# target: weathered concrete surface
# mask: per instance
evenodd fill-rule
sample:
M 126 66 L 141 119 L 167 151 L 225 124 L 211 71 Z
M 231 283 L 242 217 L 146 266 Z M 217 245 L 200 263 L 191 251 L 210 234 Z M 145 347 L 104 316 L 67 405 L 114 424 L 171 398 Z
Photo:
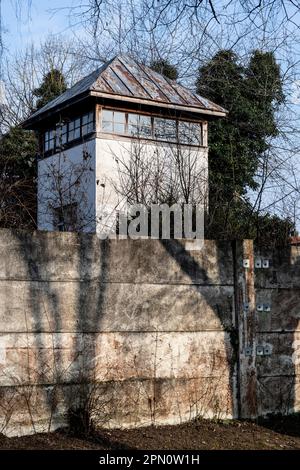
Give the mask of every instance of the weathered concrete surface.
M 275 250 L 266 250 L 256 249 L 255 254 L 255 258 L 268 259 L 270 263 L 270 267 L 267 269 L 255 269 L 255 286 L 259 288 L 287 288 L 300 289 L 300 247 L 294 246 L 289 246 Z
M 38 333 L 29 335 L 25 333 L 0 335 L 0 362 L 1 384 L 7 386 L 15 383 L 50 384 L 72 382 L 84 377 L 87 381 L 90 377 L 97 381 L 120 380 L 120 370 L 122 379 L 143 378 L 173 378 L 218 377 L 222 369 L 222 375 L 226 374 L 229 382 L 228 356 L 230 341 L 228 335 L 215 332 L 130 333 L 126 333 L 105 333 L 83 334 L 61 333 L 52 334 Z
M 66 233 L 38 233 L 30 234 L 2 230 L 0 234 L 0 393 L 2 398 L 0 406 L 1 425 L 0 430 L 10 435 L 52 429 L 67 423 L 69 411 L 87 398 L 92 390 L 94 408 L 91 412 L 95 421 L 108 426 L 133 426 L 154 423 L 177 423 L 198 415 L 227 417 L 236 416 L 236 358 L 234 341 L 235 315 L 233 262 L 231 243 L 206 242 L 202 251 L 189 251 L 187 241 L 163 243 L 157 240 L 118 240 L 102 242 L 95 236 Z
M 71 410 L 88 401 L 92 403 L 91 414 L 96 423 L 107 426 L 138 426 L 151 423 L 178 423 L 196 416 L 240 417 L 254 417 L 272 412 L 290 412 L 300 410 L 299 366 L 300 362 L 300 253 L 298 249 L 270 251 L 257 250 L 250 239 L 234 243 L 206 241 L 201 251 L 190 251 L 188 241 L 163 242 L 156 240 L 126 240 L 100 241 L 96 236 L 65 233 L 38 233 L 30 234 L 1 230 L 0 235 L 0 431 L 10 435 L 49 430 L 67 424 Z M 270 260 L 270 268 L 254 268 L 257 257 Z M 257 311 L 258 304 L 270 305 L 270 311 Z M 243 259 L 249 260 L 249 267 L 243 267 Z M 263 347 L 263 356 L 256 352 Z
M 300 411 L 300 389 L 299 385 L 300 367 L 300 248 L 293 245 L 284 249 L 270 250 L 256 248 L 254 254 L 255 258 L 265 259 L 269 260 L 269 268 L 264 268 L 255 269 L 255 300 L 256 306 L 265 304 L 269 306 L 270 311 L 256 311 L 257 324 L 256 347 L 263 347 L 268 349 L 268 355 L 256 356 L 257 383 L 258 395 L 257 401 L 258 409 L 258 414 L 263 415 L 271 413 L 287 413 Z
M 48 281 L 0 281 L 0 332 L 35 332 L 116 331 L 180 331 L 223 330 L 224 326 L 228 328 L 232 327 L 234 306 L 234 292 L 232 286 L 213 286 L 153 284 L 111 283 L 101 283 L 97 281 L 84 282 Z M 31 315 L 26 314 L 31 311 Z
M 165 283 L 211 285 L 233 285 L 233 279 L 231 243 L 221 242 L 217 244 L 211 240 L 206 240 L 204 248 L 199 251 L 189 251 L 184 247 L 189 245 L 189 241 L 170 241 L 162 242 L 155 240 L 121 240 L 101 241 L 96 236 L 84 234 L 45 232 L 36 232 L 31 234 L 1 230 L 0 257 L 0 279 L 11 280 L 39 280 L 48 281 L 99 280 L 103 282 L 128 283 Z

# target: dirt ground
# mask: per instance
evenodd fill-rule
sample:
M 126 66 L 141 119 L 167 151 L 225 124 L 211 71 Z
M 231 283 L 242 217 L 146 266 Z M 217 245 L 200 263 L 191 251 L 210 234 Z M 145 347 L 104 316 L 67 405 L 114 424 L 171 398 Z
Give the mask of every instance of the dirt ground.
M 49 433 L 16 438 L 10 438 L 0 435 L 0 449 L 45 449 L 110 450 L 114 449 L 171 450 L 180 450 L 195 449 L 199 450 L 224 449 L 300 449 L 300 416 L 295 416 L 278 418 L 257 423 L 242 421 L 224 421 L 202 420 L 175 426 L 154 427 L 154 426 L 128 430 L 101 430 L 88 437 L 75 437 L 65 430 Z

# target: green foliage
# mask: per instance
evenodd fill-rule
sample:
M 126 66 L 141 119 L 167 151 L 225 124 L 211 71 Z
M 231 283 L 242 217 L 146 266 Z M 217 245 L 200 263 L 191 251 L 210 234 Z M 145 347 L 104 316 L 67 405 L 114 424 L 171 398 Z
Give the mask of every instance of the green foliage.
M 2 137 L 0 149 L 0 167 L 3 171 L 4 165 L 9 176 L 13 178 L 30 177 L 34 175 L 35 157 L 37 150 L 37 141 L 34 132 L 25 130 L 20 127 L 12 127 L 9 132 Z
M 39 88 L 35 89 L 34 95 L 38 98 L 36 104 L 36 109 L 39 109 L 58 96 L 64 92 L 67 88 L 64 76 L 58 69 L 53 69 L 45 75 L 41 84 Z
M 245 66 L 240 64 L 236 55 L 231 51 L 220 51 L 205 65 L 199 69 L 199 76 L 197 82 L 197 92 L 227 109 L 229 113 L 227 118 L 210 123 L 209 132 L 209 156 L 210 182 L 211 188 L 217 187 L 222 189 L 222 198 L 227 201 L 235 194 L 244 195 L 248 188 L 257 189 L 257 184 L 255 178 L 259 163 L 270 146 L 269 138 L 277 136 L 279 132 L 275 118 L 275 113 L 279 106 L 284 100 L 279 66 L 276 62 L 273 54 L 256 51 L 252 53 L 249 63 Z
M 177 80 L 178 76 L 178 72 L 176 68 L 176 67 L 171 64 L 166 60 L 162 59 L 158 59 L 160 60 L 154 61 L 149 65 L 151 69 L 172 80 Z
M 254 211 L 249 203 L 245 203 L 240 197 L 245 195 L 249 189 L 255 190 L 259 187 L 256 176 L 261 163 L 267 158 L 272 138 L 278 137 L 279 131 L 276 121 L 276 112 L 284 101 L 283 84 L 279 66 L 276 61 L 273 53 L 254 50 L 246 66 L 241 64 L 236 54 L 231 51 L 221 50 L 207 63 L 199 69 L 199 74 L 196 84 L 198 93 L 224 107 L 228 112 L 227 118 L 213 121 L 209 125 L 209 216 L 207 222 L 207 235 L 213 238 L 257 238 L 271 240 L 275 235 L 280 242 L 288 237 L 293 229 L 293 224 L 289 219 L 283 220 L 270 214 L 262 215 Z

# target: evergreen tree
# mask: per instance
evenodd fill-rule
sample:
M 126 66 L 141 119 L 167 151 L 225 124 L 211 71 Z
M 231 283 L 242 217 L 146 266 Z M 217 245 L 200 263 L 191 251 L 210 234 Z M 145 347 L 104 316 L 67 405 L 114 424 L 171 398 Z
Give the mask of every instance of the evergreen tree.
M 37 98 L 36 109 L 39 109 L 51 101 L 64 92 L 67 88 L 64 76 L 58 69 L 53 69 L 45 75 L 41 84 L 40 87 L 34 90 L 34 94 Z
M 272 52 L 253 51 L 247 65 L 241 65 L 235 52 L 223 50 L 217 53 L 211 60 L 199 69 L 199 74 L 196 84 L 198 93 L 224 107 L 228 112 L 227 118 L 211 122 L 209 128 L 209 184 L 210 192 L 209 197 L 210 205 L 207 223 L 208 229 L 208 236 L 227 238 L 257 237 L 261 227 L 270 227 L 270 220 L 277 225 L 281 223 L 281 219 L 267 215 L 262 217 L 254 212 L 246 196 L 249 189 L 255 190 L 259 187 L 256 177 L 260 162 L 264 160 L 270 147 L 270 138 L 275 137 L 280 133 L 276 122 L 276 112 L 284 101 L 283 84 L 279 66 Z M 292 229 L 291 221 L 282 221 L 285 227 Z M 278 226 L 278 233 L 289 232 Z
M 178 76 L 178 72 L 175 66 L 173 66 L 169 61 L 162 59 L 158 59 L 160 60 L 154 61 L 150 64 L 150 68 L 155 71 L 168 78 L 172 80 L 177 80 Z

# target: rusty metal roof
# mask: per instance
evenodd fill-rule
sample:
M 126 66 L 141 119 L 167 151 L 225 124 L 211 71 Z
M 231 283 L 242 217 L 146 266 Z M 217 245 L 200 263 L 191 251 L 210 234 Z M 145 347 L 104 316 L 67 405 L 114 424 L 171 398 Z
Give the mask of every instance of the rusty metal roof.
M 165 77 L 146 66 L 139 63 L 127 55 L 119 55 L 78 82 L 72 87 L 58 97 L 47 104 L 32 115 L 24 124 L 24 126 L 38 119 L 42 119 L 43 114 L 48 113 L 52 110 L 60 109 L 80 96 L 84 94 L 105 98 L 116 99 L 121 99 L 125 101 L 144 103 L 150 105 L 160 106 L 178 109 L 190 110 L 194 112 L 223 116 L 227 113 L 225 109 L 207 99 L 202 97 L 176 82 Z

